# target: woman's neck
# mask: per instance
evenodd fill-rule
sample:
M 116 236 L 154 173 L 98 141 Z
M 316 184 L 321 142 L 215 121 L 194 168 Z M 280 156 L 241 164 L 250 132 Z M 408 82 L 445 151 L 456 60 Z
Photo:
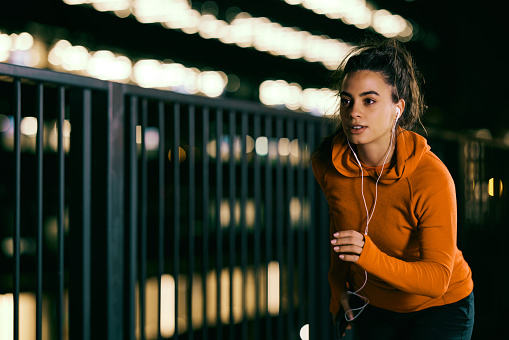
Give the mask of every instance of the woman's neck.
M 395 141 L 389 141 L 389 145 L 385 147 L 381 147 L 378 145 L 371 144 L 365 145 L 357 145 L 357 152 L 360 159 L 363 164 L 367 166 L 374 167 L 381 166 L 391 160 L 393 156 L 395 148 Z

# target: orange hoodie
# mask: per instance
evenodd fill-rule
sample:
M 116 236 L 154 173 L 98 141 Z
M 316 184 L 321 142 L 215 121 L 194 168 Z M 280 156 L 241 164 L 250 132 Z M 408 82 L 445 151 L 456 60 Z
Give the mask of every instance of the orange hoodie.
M 331 290 L 330 313 L 337 313 L 340 307 L 339 298 L 348 283 L 350 290 L 357 290 L 364 284 L 366 270 L 368 281 L 359 294 L 368 298 L 371 305 L 397 312 L 410 312 L 455 302 L 469 295 L 473 289 L 473 284 L 471 271 L 456 243 L 457 225 L 455 185 L 446 167 L 431 151 L 425 138 L 415 133 L 401 130 L 397 138 L 395 156 L 390 164 L 385 165 L 378 187 L 378 197 L 375 211 L 369 225 L 364 247 L 359 259 L 356 263 L 343 262 L 331 248 L 331 264 L 329 275 Z M 319 156 L 314 158 L 312 163 L 314 174 L 326 197 L 329 207 L 331 240 L 335 231 L 352 229 L 364 233 L 366 225 L 366 211 L 361 193 L 361 176 L 360 169 L 344 137 L 341 133 L 330 142 L 324 144 Z M 375 194 L 375 182 L 381 168 L 364 167 L 364 195 L 370 213 L 373 206 Z

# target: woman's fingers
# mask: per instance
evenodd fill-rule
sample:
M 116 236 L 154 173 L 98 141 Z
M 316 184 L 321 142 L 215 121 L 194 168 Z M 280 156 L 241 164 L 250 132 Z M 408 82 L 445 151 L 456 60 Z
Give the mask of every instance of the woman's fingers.
M 344 246 L 337 246 L 333 247 L 333 250 L 338 253 L 353 254 L 360 254 L 362 251 L 363 247 L 352 245 L 348 245 Z
M 365 242 L 363 235 L 355 231 L 349 230 L 345 231 L 337 232 L 333 235 L 335 237 L 331 240 L 331 244 L 336 248 L 339 247 L 343 251 L 349 251 L 348 247 L 355 248 L 363 248 Z
M 364 240 L 364 236 L 358 232 L 353 230 L 346 230 L 344 231 L 340 231 L 335 233 L 331 242 L 334 251 L 340 254 L 339 258 L 345 261 L 356 262 L 362 252 L 365 241 Z
M 351 254 L 340 254 L 339 257 L 342 260 L 348 262 L 356 262 L 358 261 L 360 257 L 359 255 Z

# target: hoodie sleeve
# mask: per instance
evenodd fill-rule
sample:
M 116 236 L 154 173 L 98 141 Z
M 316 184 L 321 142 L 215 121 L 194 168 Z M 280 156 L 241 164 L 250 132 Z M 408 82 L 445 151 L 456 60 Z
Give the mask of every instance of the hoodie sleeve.
M 412 261 L 407 261 L 390 256 L 380 250 L 367 235 L 365 245 L 357 264 L 369 273 L 388 283 L 394 287 L 408 293 L 421 295 L 437 299 L 447 291 L 453 268 L 456 251 L 456 234 L 457 230 L 456 209 L 456 197 L 454 183 L 449 173 L 443 164 L 436 158 L 432 157 L 431 163 L 435 166 L 423 169 L 417 181 L 409 181 L 414 193 L 412 200 L 414 207 L 414 213 L 418 220 L 419 246 L 419 258 Z

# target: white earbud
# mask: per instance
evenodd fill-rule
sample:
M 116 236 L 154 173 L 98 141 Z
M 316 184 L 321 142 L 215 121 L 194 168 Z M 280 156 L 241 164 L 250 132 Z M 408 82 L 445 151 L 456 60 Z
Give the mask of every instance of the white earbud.
M 397 117 L 396 120 L 399 119 L 401 113 L 399 108 L 399 106 L 396 110 Z

